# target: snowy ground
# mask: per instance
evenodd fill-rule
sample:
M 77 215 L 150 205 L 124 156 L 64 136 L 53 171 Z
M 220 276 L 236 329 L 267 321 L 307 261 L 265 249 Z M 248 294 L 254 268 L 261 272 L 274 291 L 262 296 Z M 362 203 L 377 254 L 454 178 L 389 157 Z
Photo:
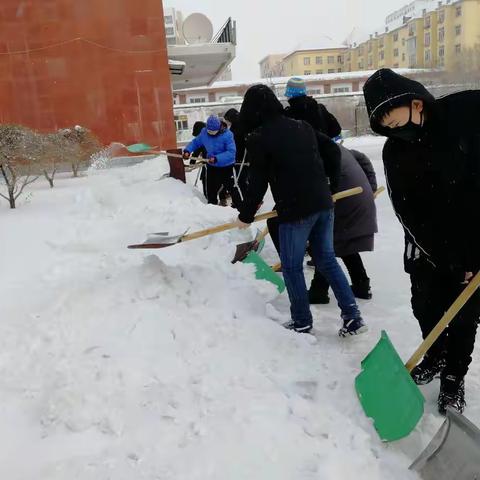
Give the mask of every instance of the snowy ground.
M 360 304 L 371 331 L 365 336 L 346 340 L 338 338 L 339 312 L 335 304 L 314 309 L 316 337 L 288 332 L 278 324 L 288 319 L 286 297 L 276 298 L 274 287 L 255 280 L 250 266 L 229 264 L 239 232 L 227 233 L 154 252 L 126 250 L 126 245 L 143 240 L 147 232 L 194 230 L 234 219 L 234 210 L 205 205 L 196 189 L 170 179 L 157 181 L 166 168 L 164 160 L 156 159 L 132 167 L 96 171 L 81 179 L 61 178 L 53 191 L 40 180 L 14 212 L 0 203 L 0 478 L 12 480 L 141 480 L 202 480 L 413 479 L 407 468 L 443 422 L 435 410 L 438 382 L 425 389 L 427 412 L 416 431 L 407 439 L 390 445 L 381 444 L 356 399 L 352 383 L 363 358 L 376 342 L 382 328 L 387 330 L 403 358 L 410 356 L 421 338 L 410 311 L 408 279 L 402 270 L 402 235 L 385 194 L 378 201 L 380 227 L 375 254 L 365 255 L 374 291 L 374 300 Z M 480 425 L 480 371 L 477 357 L 468 379 L 468 417 Z M 380 158 L 382 141 L 374 138 L 349 139 L 348 146 L 360 149 L 374 158 L 380 182 L 384 184 Z M 265 258 L 276 261 L 272 246 L 267 244 Z

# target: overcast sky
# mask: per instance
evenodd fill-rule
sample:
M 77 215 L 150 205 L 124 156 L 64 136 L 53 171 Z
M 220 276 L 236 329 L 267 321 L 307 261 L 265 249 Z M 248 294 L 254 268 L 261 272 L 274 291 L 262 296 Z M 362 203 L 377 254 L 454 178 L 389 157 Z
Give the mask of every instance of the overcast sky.
M 259 77 L 258 63 L 266 54 L 288 52 L 294 49 L 301 42 L 314 43 L 317 38 L 328 36 L 341 43 L 355 27 L 370 34 L 382 27 L 387 14 L 410 2 L 408 0 L 234 0 L 163 0 L 164 7 L 172 7 L 181 11 L 185 16 L 194 12 L 202 12 L 213 21 L 215 32 L 219 29 L 228 17 L 232 17 L 237 23 L 237 56 L 233 64 L 233 78 L 237 80 L 254 79 Z

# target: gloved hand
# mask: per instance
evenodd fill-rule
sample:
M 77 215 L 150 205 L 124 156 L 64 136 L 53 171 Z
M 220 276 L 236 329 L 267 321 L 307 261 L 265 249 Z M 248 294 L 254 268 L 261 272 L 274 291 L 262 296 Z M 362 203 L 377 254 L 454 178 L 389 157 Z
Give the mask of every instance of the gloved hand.
M 216 157 L 214 156 L 213 156 L 208 159 L 208 163 L 211 165 L 215 164 L 217 161 Z
M 237 228 L 242 229 L 246 229 L 250 227 L 250 224 L 246 223 L 242 221 L 241 221 L 238 217 L 234 223 Z
M 188 160 L 190 158 L 191 154 L 190 152 L 186 151 L 184 151 L 183 154 L 183 159 Z

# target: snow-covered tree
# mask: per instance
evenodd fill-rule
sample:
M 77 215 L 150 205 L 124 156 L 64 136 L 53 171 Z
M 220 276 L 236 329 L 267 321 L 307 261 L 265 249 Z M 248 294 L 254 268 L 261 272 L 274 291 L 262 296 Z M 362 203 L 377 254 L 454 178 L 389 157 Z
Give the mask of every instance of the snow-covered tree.
M 16 201 L 22 194 L 27 186 L 34 182 L 39 177 L 35 173 L 35 164 L 38 139 L 34 132 L 25 127 L 14 125 L 0 125 L 0 176 L 1 180 L 0 189 L 0 196 L 8 201 L 11 209 L 16 208 Z

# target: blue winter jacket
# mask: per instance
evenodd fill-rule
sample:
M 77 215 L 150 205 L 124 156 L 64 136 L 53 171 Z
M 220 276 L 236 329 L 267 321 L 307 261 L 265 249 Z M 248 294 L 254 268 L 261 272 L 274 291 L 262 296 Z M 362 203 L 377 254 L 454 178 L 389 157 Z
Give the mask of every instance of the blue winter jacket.
M 236 147 L 233 135 L 231 131 L 227 129 L 220 131 L 217 135 L 213 136 L 209 135 L 206 128 L 204 128 L 199 135 L 195 138 L 185 147 L 184 151 L 190 153 L 203 146 L 204 146 L 207 151 L 207 160 L 214 156 L 217 161 L 211 166 L 216 167 L 225 167 L 233 165 L 235 163 L 236 153 Z

